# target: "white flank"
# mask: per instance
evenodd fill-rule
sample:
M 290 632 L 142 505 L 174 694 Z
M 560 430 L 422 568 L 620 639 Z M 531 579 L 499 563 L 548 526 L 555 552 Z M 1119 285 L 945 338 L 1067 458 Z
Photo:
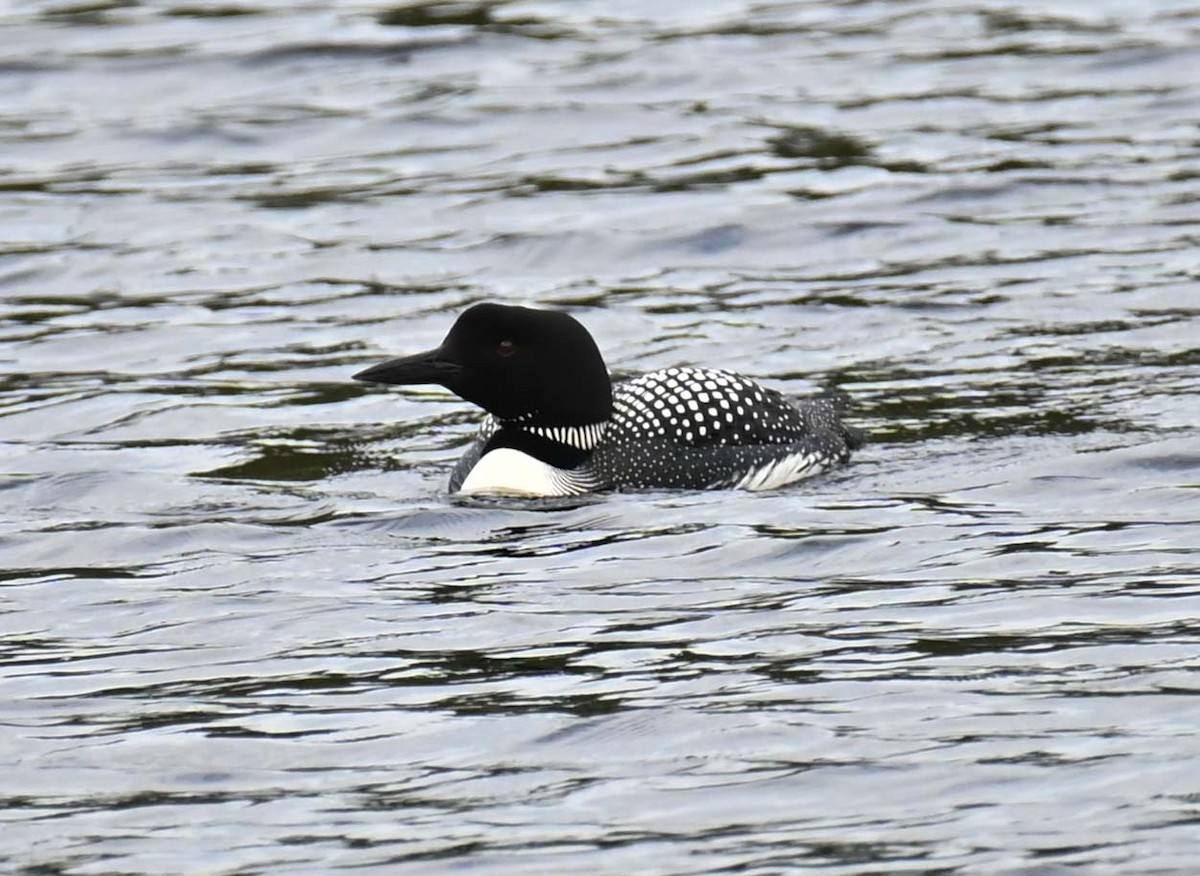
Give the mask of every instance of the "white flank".
M 827 466 L 827 459 L 819 455 L 808 453 L 796 453 L 770 463 L 765 464 L 751 471 L 736 484 L 736 488 L 751 491 L 758 491 L 775 489 L 801 479 L 822 472 Z
M 515 449 L 501 447 L 486 453 L 471 470 L 459 488 L 459 492 L 470 495 L 489 494 L 522 497 L 543 497 L 577 495 L 588 490 L 573 482 L 570 474 Z

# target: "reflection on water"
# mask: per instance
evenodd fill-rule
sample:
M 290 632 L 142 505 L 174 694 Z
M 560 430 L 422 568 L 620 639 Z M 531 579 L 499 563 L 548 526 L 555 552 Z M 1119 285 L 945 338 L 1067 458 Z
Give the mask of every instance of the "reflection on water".
M 970 3 L 686 3 L 138 4 L 117 0 L 0 11 L 0 255 L 2 584 L 4 859 L 15 873 L 114 873 L 547 872 L 774 873 L 808 866 L 836 873 L 1190 873 L 1198 853 L 1194 727 L 1200 613 L 1196 203 L 1197 13 L 1185 3 L 1063 3 L 1048 9 Z M 474 431 L 475 413 L 437 390 L 373 391 L 348 379 L 363 364 L 436 344 L 454 312 L 486 299 L 566 306 L 590 327 L 617 373 L 694 363 L 742 370 L 796 395 L 838 385 L 873 440 L 848 468 L 773 495 L 640 493 L 542 504 L 443 497 L 448 467 Z

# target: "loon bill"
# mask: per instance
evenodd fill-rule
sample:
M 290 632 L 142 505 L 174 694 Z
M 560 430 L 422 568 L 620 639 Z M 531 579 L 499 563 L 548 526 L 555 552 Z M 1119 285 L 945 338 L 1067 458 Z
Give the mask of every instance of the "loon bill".
M 488 412 L 475 439 L 455 467 L 449 487 L 452 492 L 533 497 L 569 496 L 602 490 L 673 489 L 774 489 L 845 463 L 863 440 L 860 432 L 841 423 L 842 397 L 831 394 L 794 402 L 748 378 L 726 371 L 687 367 L 662 369 L 613 385 L 597 345 L 584 326 L 567 313 L 482 302 L 463 312 L 437 349 L 379 364 L 353 375 L 359 381 L 397 385 L 438 384 Z

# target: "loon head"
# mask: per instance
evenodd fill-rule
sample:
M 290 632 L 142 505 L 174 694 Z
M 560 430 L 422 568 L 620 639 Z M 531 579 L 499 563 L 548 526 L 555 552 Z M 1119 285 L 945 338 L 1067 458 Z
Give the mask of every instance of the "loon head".
M 426 352 L 384 362 L 353 375 L 356 380 L 395 385 L 438 384 L 489 412 L 502 422 L 552 426 L 583 426 L 607 421 L 612 411 L 612 387 L 604 361 L 591 335 L 579 322 L 566 313 L 483 302 L 463 311 L 439 347 Z

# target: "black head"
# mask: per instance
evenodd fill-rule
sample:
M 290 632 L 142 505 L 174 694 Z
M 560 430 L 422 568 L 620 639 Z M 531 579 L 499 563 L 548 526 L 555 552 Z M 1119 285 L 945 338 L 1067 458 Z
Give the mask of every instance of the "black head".
M 398 385 L 437 384 L 482 407 L 502 421 L 517 421 L 540 425 L 587 425 L 609 419 L 612 403 L 611 383 L 603 359 L 590 334 L 579 322 L 566 313 L 483 302 L 463 311 L 438 349 L 382 363 L 354 375 L 357 380 Z

